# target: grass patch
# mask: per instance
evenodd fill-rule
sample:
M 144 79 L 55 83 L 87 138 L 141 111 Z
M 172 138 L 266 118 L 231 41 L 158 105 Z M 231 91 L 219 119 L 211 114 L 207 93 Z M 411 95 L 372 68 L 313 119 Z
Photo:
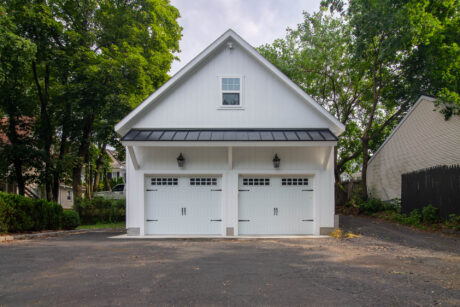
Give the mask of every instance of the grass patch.
M 109 228 L 126 228 L 125 226 L 125 222 L 119 222 L 117 223 L 99 223 L 88 225 L 81 225 L 76 228 L 78 229 L 90 229 Z

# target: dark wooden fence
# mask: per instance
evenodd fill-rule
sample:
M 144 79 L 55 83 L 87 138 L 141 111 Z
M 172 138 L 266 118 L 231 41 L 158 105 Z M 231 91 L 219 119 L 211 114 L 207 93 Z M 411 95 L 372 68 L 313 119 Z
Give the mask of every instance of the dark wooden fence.
M 402 213 L 407 214 L 416 209 L 420 210 L 424 207 L 431 204 L 439 209 L 441 217 L 447 219 L 450 213 L 460 215 L 460 165 L 454 165 L 452 166 L 438 166 L 409 173 L 402 175 L 401 208 Z

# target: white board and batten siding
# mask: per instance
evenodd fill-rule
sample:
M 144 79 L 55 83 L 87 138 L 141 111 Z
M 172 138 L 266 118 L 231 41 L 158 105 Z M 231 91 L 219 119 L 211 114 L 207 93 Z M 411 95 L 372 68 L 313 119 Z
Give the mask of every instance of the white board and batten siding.
M 312 142 L 251 142 L 171 142 L 167 144 L 158 142 L 126 142 L 130 148 L 126 151 L 127 181 L 127 229 L 138 229 L 139 234 L 194 235 L 296 234 L 320 234 L 322 228 L 334 228 L 334 198 L 333 147 L 336 141 Z M 262 129 L 328 129 L 337 136 L 345 130 L 341 124 L 260 55 L 234 32 L 229 30 L 173 77 L 116 126 L 116 131 L 123 136 L 132 129 L 249 129 L 253 128 Z M 222 107 L 220 82 L 223 77 L 241 78 L 240 98 L 241 105 L 237 107 Z M 244 189 L 244 179 L 263 178 L 269 180 L 271 186 L 252 186 L 250 192 L 238 191 Z M 198 186 L 190 184 L 192 178 L 216 178 L 216 186 Z M 306 186 L 283 185 L 283 179 L 309 179 Z M 164 185 L 152 184 L 152 179 L 171 178 L 178 184 Z M 185 158 L 185 167 L 178 167 L 176 159 L 181 152 Z M 272 160 L 276 153 L 281 159 L 280 168 L 274 169 Z M 238 222 L 242 219 L 249 219 L 254 222 Z M 227 47 L 230 41 L 233 48 Z

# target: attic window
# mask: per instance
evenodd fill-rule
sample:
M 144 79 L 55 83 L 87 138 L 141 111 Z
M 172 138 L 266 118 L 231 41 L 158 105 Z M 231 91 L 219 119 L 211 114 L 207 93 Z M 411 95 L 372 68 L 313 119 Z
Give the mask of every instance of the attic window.
M 220 82 L 221 88 L 221 97 L 222 101 L 221 103 L 223 107 L 237 107 L 241 106 L 241 90 L 242 86 L 240 77 L 222 77 Z

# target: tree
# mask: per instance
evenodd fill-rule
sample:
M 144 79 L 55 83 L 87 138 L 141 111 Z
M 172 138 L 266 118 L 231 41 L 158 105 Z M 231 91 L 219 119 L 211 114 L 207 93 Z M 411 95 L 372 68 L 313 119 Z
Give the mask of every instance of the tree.
M 2 173 L 4 177 L 11 176 L 18 186 L 19 194 L 24 195 L 27 181 L 31 179 L 32 173 L 25 173 L 28 167 L 33 167 L 35 156 L 31 127 L 34 122 L 33 114 L 34 106 L 30 101 L 29 92 L 30 94 L 30 79 L 28 79 L 31 68 L 30 63 L 35 59 L 36 46 L 30 41 L 15 34 L 16 28 L 10 17 L 6 13 L 4 7 L 0 4 L 0 113 L 3 117 L 0 124 L 0 129 L 4 136 L 0 141 L 1 145 L 0 156 Z
M 76 137 L 77 141 L 74 152 L 76 158 L 72 172 L 73 187 L 75 195 L 81 195 L 81 173 L 83 165 L 89 162 L 88 150 L 95 130 L 95 123 L 103 121 L 111 127 L 129 111 L 169 78 L 167 73 L 174 58 L 172 53 L 178 51 L 178 41 L 181 36 L 181 29 L 176 20 L 179 16 L 177 9 L 171 6 L 168 1 L 152 0 L 129 1 L 101 1 L 99 6 L 95 7 L 93 12 L 87 13 L 83 19 L 85 25 L 89 25 L 85 33 L 81 34 L 83 38 L 92 37 L 85 46 L 85 58 L 77 60 L 78 64 L 71 85 L 76 89 L 75 96 L 78 100 L 77 113 L 81 115 L 80 119 L 82 130 L 81 134 Z M 113 133 L 97 133 L 98 141 L 103 149 L 113 138 Z M 74 32 L 82 27 L 76 24 Z M 76 15 L 68 12 L 68 16 Z
M 165 0 L 87 0 L 51 1 L 11 0 L 2 2 L 15 27 L 15 34 L 33 43 L 37 47 L 34 56 L 30 61 L 31 69 L 30 76 L 35 84 L 31 96 L 38 105 L 35 127 L 41 152 L 40 182 L 45 188 L 47 198 L 57 200 L 60 181 L 72 179 L 75 197 L 80 197 L 82 190 L 82 169 L 89 161 L 89 148 L 94 141 L 101 149 L 116 142 L 113 134 L 102 133 L 101 123 L 110 128 L 128 112 L 168 79 L 167 73 L 174 58 L 173 53 L 179 50 L 178 42 L 181 36 L 181 28 L 178 24 L 179 12 Z
M 355 40 L 352 51 L 354 60 L 366 64 L 367 89 L 360 104 L 363 108 L 362 116 L 363 124 L 363 132 L 361 136 L 362 150 L 362 197 L 365 201 L 368 197 L 367 184 L 367 166 L 370 155 L 383 141 L 383 137 L 400 118 L 422 92 L 434 93 L 439 96 L 443 112 L 447 117 L 458 112 L 458 76 L 459 50 L 456 41 L 459 35 L 458 1 L 442 1 L 442 3 L 431 1 L 401 0 L 351 0 L 345 7 L 342 0 L 323 1 L 323 5 L 328 5 L 332 10 L 337 9 L 347 17 L 353 30 Z M 442 34 L 441 43 L 432 45 L 435 33 Z M 453 55 L 453 64 L 446 58 Z M 433 59 L 440 62 L 434 62 L 437 68 L 433 68 Z M 419 62 L 426 66 L 419 68 Z
M 364 78 L 365 72 L 363 64 L 353 60 L 351 51 L 353 42 L 352 29 L 344 16 L 332 16 L 323 10 L 312 15 L 304 12 L 304 21 L 294 30 L 289 30 L 285 39 L 278 39 L 271 45 L 267 44 L 258 48 L 259 52 L 286 74 L 292 80 L 309 94 L 332 114 L 338 118 L 346 127 L 345 132 L 340 136 L 336 150 L 335 175 L 338 191 L 343 191 L 341 184 L 341 175 L 345 170 L 349 173 L 356 172 L 361 149 L 360 138 L 362 127 L 359 109 L 359 104 L 362 99 L 365 86 Z
M 454 115 L 460 115 L 460 97 L 459 93 L 460 83 L 460 49 L 459 45 L 460 29 L 460 2 L 457 0 L 425 1 L 411 1 L 407 4 L 409 12 L 409 19 L 416 32 L 412 42 L 415 46 L 403 64 L 406 79 L 410 86 L 410 90 L 439 98 L 436 104 L 447 120 Z

